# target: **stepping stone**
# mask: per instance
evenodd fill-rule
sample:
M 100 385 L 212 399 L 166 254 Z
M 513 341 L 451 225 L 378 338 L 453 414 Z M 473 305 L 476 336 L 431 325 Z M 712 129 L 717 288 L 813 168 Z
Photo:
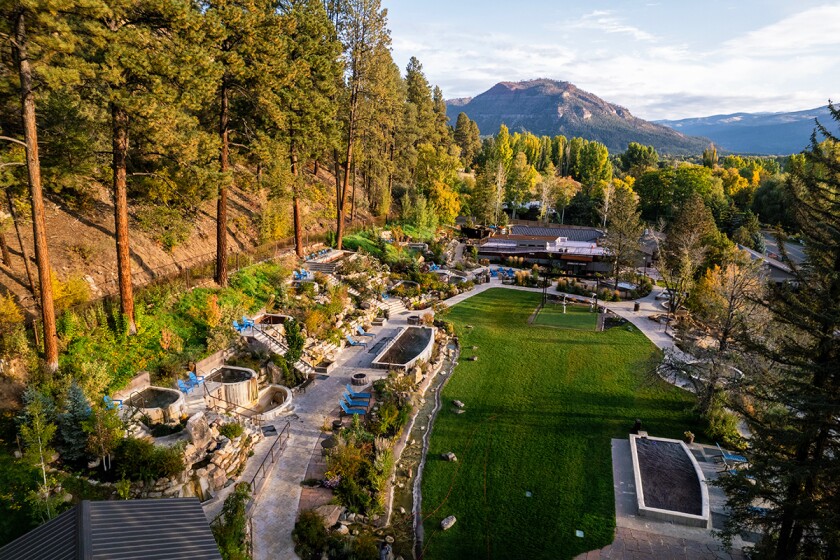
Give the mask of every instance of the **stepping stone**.
M 455 516 L 450 515 L 441 521 L 441 527 L 444 531 L 450 529 L 456 522 L 457 521 Z

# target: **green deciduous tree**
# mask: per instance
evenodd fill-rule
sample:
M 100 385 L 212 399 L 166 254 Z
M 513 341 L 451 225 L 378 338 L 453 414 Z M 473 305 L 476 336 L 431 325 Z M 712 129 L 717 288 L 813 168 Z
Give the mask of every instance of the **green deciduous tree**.
M 87 451 L 101 458 L 103 470 L 109 471 L 111 456 L 123 436 L 123 423 L 114 407 L 96 406 L 82 426 L 87 435 Z

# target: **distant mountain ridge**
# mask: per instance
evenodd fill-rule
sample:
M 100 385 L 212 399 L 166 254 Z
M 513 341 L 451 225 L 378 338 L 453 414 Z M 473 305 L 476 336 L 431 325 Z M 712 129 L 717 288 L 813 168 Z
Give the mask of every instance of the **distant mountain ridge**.
M 832 122 L 827 106 L 814 109 L 791 112 L 767 113 L 740 113 L 674 120 L 661 120 L 656 122 L 685 134 L 698 135 L 710 138 L 721 150 L 739 153 L 762 155 L 786 155 L 800 152 L 808 146 L 817 118 L 824 124 Z
M 453 124 L 461 111 L 476 122 L 483 135 L 495 134 L 503 123 L 512 131 L 528 131 L 536 135 L 580 137 L 601 142 L 613 153 L 624 152 L 631 141 L 654 146 L 659 152 L 676 155 L 699 154 L 711 143 L 708 139 L 687 136 L 671 128 L 635 117 L 626 108 L 612 104 L 567 82 L 542 79 L 521 82 L 501 82 L 474 98 L 460 98 L 447 101 L 447 112 Z

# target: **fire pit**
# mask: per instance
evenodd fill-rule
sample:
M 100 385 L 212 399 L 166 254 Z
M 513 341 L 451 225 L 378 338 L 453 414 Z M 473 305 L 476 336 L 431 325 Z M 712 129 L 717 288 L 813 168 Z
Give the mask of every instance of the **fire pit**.
M 368 383 L 368 379 L 367 374 L 363 373 L 357 373 L 352 375 L 351 380 L 352 385 L 357 386 L 366 386 Z

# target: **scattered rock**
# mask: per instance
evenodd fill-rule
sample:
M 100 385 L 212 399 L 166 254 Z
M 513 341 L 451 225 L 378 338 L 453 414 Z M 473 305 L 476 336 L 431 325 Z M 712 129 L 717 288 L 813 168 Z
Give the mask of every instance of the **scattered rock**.
M 462 408 L 461 409 L 465 408 L 465 404 L 462 401 L 458 400 L 453 400 L 453 402 L 452 404 L 458 408 Z
M 456 408 L 452 411 L 456 414 L 461 414 L 465 413 L 465 411 L 464 409 L 460 409 Z
M 468 357 L 468 361 L 478 361 L 478 356 L 473 356 L 469 358 Z
M 442 458 L 447 461 L 452 462 L 457 462 L 457 458 L 455 454 L 452 451 L 442 454 Z
M 454 515 L 450 515 L 441 521 L 441 529 L 445 531 L 446 530 L 450 529 L 456 522 L 456 518 Z
M 406 513 L 406 511 L 404 507 L 400 507 L 399 510 L 400 514 L 405 515 Z
M 474 345 L 470 347 L 472 348 L 470 349 L 474 350 L 478 349 L 478 346 Z
M 355 529 L 351 531 L 351 534 L 354 536 L 358 536 L 359 534 L 359 530 L 357 529 Z
M 345 535 L 349 534 L 350 530 L 349 529 L 346 525 L 341 524 L 335 529 L 335 533 L 336 533 L 340 535 Z
M 532 492 L 530 491 L 526 491 L 525 494 L 526 497 L 531 498 L 532 496 Z
M 348 515 L 347 513 L 346 519 L 351 522 L 351 523 L 355 521 L 356 517 L 356 514 L 354 513 L 349 513 Z
M 346 509 L 342 506 L 333 504 L 318 506 L 314 511 L 324 519 L 325 528 L 329 528 L 335 525 L 341 515 Z
M 385 538 L 385 542 L 389 544 L 393 544 L 395 539 L 394 538 L 393 536 L 389 535 L 388 534 Z

